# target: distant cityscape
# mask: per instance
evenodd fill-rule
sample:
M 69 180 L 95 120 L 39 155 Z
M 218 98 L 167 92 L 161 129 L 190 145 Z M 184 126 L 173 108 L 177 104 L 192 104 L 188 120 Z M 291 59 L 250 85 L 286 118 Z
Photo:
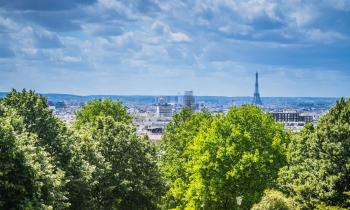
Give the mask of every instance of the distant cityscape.
M 285 128 L 297 133 L 307 123 L 317 123 L 318 119 L 326 113 L 336 102 L 337 98 L 295 97 L 260 97 L 258 78 L 258 73 L 255 74 L 255 89 L 253 97 L 236 97 L 214 96 L 195 96 L 194 91 L 190 90 L 186 91 L 182 94 L 170 96 L 129 96 L 107 95 L 99 95 L 83 96 L 63 94 L 44 94 L 48 99 L 49 108 L 53 110 L 53 114 L 69 125 L 75 118 L 75 111 L 89 101 L 96 99 L 110 99 L 115 101 L 119 101 L 124 105 L 128 107 L 128 112 L 134 116 L 134 122 L 137 127 L 138 134 L 142 135 L 147 134 L 153 140 L 160 140 L 163 130 L 170 121 L 174 113 L 178 112 L 185 107 L 191 109 L 196 112 L 205 109 L 213 113 L 225 113 L 233 106 L 240 106 L 246 104 L 254 104 L 262 108 L 265 112 L 270 113 L 274 119 L 283 123 Z M 4 97 L 7 93 L 0 93 L 0 97 Z

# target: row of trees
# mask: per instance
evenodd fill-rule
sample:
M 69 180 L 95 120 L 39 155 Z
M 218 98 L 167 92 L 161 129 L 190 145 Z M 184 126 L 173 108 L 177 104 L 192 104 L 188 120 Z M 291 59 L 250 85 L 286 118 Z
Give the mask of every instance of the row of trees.
M 138 136 L 131 117 L 120 103 L 109 100 L 97 100 L 88 103 L 76 112 L 76 121 L 69 127 L 54 116 L 47 106 L 47 99 L 31 91 L 18 92 L 14 90 L 0 101 L 0 209 L 251 209 L 345 209 L 350 207 L 348 195 L 350 190 L 350 100 L 341 99 L 319 122 L 317 126 L 308 125 L 298 134 L 291 134 L 258 107 L 246 105 L 239 108 L 234 107 L 226 114 L 214 115 L 204 110 L 197 113 L 185 109 L 175 114 L 172 120 L 167 126 L 161 143 L 157 144 L 149 141 L 147 136 Z
M 164 188 L 157 162 L 156 149 L 146 138 L 137 136 L 135 129 L 131 122 L 131 117 L 120 103 L 115 103 L 109 100 L 91 102 L 78 111 L 76 122 L 69 128 L 52 114 L 48 108 L 46 99 L 32 91 L 26 91 L 18 92 L 14 90 L 0 101 L 0 209 L 152 209 L 156 209 Z
M 350 100 L 345 101 L 343 98 L 319 121 L 317 126 L 309 124 L 301 132 L 296 134 L 285 131 L 283 127 L 260 109 L 254 106 L 246 105 L 239 108 L 234 107 L 225 115 L 220 114 L 215 116 L 207 112 L 194 113 L 186 109 L 175 115 L 172 121 L 168 126 L 163 138 L 162 147 L 163 152 L 161 165 L 167 185 L 165 208 L 186 209 L 248 209 L 252 208 L 256 210 L 275 209 L 346 209 L 350 208 Z

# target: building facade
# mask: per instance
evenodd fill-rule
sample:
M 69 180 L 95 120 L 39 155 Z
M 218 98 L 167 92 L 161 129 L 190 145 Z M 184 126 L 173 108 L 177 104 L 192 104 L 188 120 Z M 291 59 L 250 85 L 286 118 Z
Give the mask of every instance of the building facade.
M 271 113 L 274 119 L 278 121 L 285 122 L 298 122 L 309 123 L 313 122 L 313 116 L 303 115 L 302 115 L 298 112 L 275 112 Z
M 161 99 L 160 97 L 159 102 L 156 107 L 156 111 L 157 117 L 171 118 L 173 114 L 173 107 L 172 105 L 167 103 L 162 97 Z
M 184 107 L 194 110 L 196 109 L 195 98 L 193 94 L 193 91 L 185 91 L 185 93 L 183 97 L 183 107 Z

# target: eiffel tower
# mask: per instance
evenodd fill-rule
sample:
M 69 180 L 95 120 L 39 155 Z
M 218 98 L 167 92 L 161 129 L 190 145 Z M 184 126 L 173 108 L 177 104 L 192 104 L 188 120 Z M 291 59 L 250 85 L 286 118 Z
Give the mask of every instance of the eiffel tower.
M 262 103 L 259 92 L 258 79 L 258 72 L 256 72 L 256 75 L 255 88 L 253 103 L 253 104 L 258 105 L 260 105 L 261 107 Z

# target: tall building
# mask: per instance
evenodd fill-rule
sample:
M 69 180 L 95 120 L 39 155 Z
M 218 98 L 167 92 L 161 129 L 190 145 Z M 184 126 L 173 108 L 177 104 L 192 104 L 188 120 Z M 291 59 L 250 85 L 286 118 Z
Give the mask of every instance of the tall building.
M 157 100 L 159 101 L 156 108 L 157 108 L 157 117 L 160 117 L 171 118 L 173 113 L 173 107 L 172 105 L 167 103 L 164 99 L 165 98 L 161 97 Z
M 262 105 L 262 101 L 261 100 L 259 91 L 258 78 L 258 72 L 256 72 L 255 88 L 253 103 L 253 104 L 258 105 Z
M 190 109 L 194 110 L 196 109 L 195 98 L 193 94 L 193 91 L 185 91 L 185 93 L 183 97 L 183 106 Z
M 62 109 L 67 107 L 66 103 L 63 101 L 59 101 L 54 104 L 54 105 L 56 109 Z

